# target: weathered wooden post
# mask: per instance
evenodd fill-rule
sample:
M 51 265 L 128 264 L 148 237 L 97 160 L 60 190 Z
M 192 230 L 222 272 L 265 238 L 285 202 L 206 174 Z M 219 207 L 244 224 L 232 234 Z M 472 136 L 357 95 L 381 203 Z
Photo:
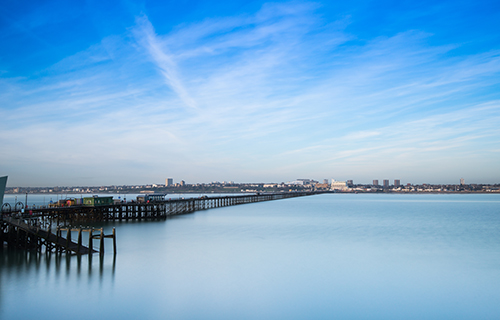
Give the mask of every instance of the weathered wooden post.
M 93 251 L 93 228 L 90 228 L 89 231 L 89 245 L 88 243 L 89 251 L 89 255 L 91 258 Z
M 113 244 L 114 254 L 115 256 L 117 252 L 116 241 L 116 232 L 114 227 L 112 230 L 113 240 Z
M 28 239 L 29 241 L 28 235 L 29 237 L 28 233 L 23 231 L 22 235 L 24 235 L 23 240 L 24 238 L 24 249 L 26 250 L 28 247 Z
M 81 252 L 82 238 L 82 229 L 81 226 L 78 230 L 78 239 L 77 250 L 77 254 L 79 255 L 81 254 L 80 250 Z
M 39 253 L 41 253 L 42 247 L 42 238 L 40 237 L 38 231 L 37 234 L 35 237 L 36 244 L 36 248 Z
M 65 230 L 67 230 L 66 237 L 66 253 L 68 253 L 70 245 L 71 239 L 71 228 L 69 227 Z
M 100 239 L 100 254 L 101 256 L 104 255 L 104 237 L 103 228 L 101 228 Z
M 50 246 L 50 242 L 49 238 L 50 239 L 51 232 L 51 228 L 50 225 L 47 231 L 47 235 L 45 241 L 46 239 L 45 243 L 46 247 L 46 254 L 49 250 Z
M 58 225 L 56 228 L 56 244 L 55 251 L 57 254 L 60 248 L 59 247 L 59 240 L 60 232 L 60 228 Z

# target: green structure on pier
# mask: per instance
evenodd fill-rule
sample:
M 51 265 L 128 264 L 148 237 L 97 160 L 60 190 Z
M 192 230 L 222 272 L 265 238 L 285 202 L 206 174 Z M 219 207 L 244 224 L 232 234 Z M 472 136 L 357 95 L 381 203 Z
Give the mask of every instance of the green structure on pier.
M 83 200 L 83 205 L 88 206 L 99 206 L 112 205 L 113 203 L 113 198 L 112 196 L 102 197 L 94 196 L 92 197 L 84 197 Z

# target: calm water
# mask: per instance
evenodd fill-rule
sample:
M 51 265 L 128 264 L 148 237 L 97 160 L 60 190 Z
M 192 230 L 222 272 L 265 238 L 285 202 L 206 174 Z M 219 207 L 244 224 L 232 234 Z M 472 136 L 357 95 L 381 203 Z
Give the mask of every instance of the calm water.
M 112 223 L 105 228 L 117 227 L 119 251 L 115 261 L 110 249 L 102 261 L 96 256 L 90 261 L 85 257 L 61 257 L 0 251 L 0 319 L 52 319 L 56 318 L 83 319 L 108 317 L 126 319 L 429 319 L 500 319 L 500 195 L 353 195 L 331 194 L 259 203 L 202 211 L 160 222 Z

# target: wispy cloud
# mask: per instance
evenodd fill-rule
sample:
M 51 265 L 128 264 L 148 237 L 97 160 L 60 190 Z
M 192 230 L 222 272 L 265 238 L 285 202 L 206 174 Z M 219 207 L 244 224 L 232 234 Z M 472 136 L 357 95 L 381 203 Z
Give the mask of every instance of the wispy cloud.
M 430 178 L 446 162 L 453 162 L 453 170 L 466 170 L 475 161 L 482 163 L 498 160 L 500 112 L 496 87 L 499 83 L 500 57 L 496 50 L 459 55 L 451 54 L 461 45 L 452 43 L 428 45 L 433 35 L 417 30 L 403 30 L 395 35 L 363 40 L 345 30 L 352 23 L 356 23 L 355 16 L 339 21 L 325 20 L 317 4 L 295 2 L 286 4 L 266 4 L 258 12 L 241 15 L 206 19 L 177 26 L 167 33 L 160 34 L 145 14 L 137 17 L 134 25 L 120 35 L 109 36 L 85 50 L 68 57 L 32 77 L 0 78 L 0 118 L 4 121 L 0 127 L 0 163 L 4 171 L 17 170 L 35 154 L 39 167 L 52 174 L 60 169 L 70 178 L 78 167 L 78 176 L 91 175 L 95 168 L 103 168 L 103 181 L 160 181 L 167 175 L 194 181 L 219 179 L 257 181 L 289 180 L 303 174 L 319 179 L 338 175 L 339 179 L 358 178 L 372 171 L 393 172 L 403 179 L 425 174 L 423 170 L 413 173 L 414 169 L 427 165 Z M 500 176 L 497 168 L 488 167 L 496 177 Z
M 172 55 L 168 53 L 168 49 L 157 36 L 153 27 L 146 17 L 144 16 L 137 18 L 137 27 L 133 29 L 133 31 L 137 38 L 139 43 L 146 49 L 161 72 L 167 83 L 177 94 L 187 107 L 194 108 L 196 109 L 196 103 L 191 96 L 190 96 L 179 75 L 177 65 Z

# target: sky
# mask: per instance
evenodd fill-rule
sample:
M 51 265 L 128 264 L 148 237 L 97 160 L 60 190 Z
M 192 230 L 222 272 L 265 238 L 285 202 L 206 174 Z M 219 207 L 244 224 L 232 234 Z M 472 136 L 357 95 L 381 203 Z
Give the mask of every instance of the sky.
M 2 1 L 0 20 L 0 176 L 9 175 L 8 186 L 87 186 L 162 183 L 168 178 L 189 183 L 220 181 L 251 182 L 287 182 L 298 178 L 352 180 L 356 183 L 370 183 L 374 179 L 400 179 L 402 183 L 458 183 L 461 177 L 468 183 L 500 183 L 500 1 L 303 1 L 281 2 L 247 1 Z

